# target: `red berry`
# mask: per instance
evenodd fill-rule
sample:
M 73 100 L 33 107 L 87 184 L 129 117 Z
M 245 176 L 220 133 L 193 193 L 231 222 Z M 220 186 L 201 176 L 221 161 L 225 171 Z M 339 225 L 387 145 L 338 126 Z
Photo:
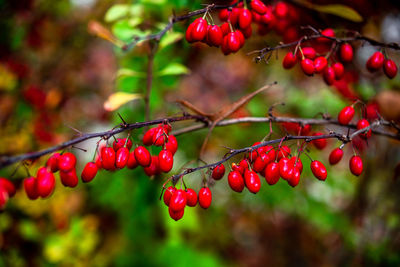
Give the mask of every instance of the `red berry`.
M 325 68 L 323 75 L 323 78 L 327 85 L 332 85 L 334 82 L 336 78 L 335 76 L 335 72 L 333 68 L 332 67 L 329 67 Z
M 303 47 L 302 49 L 301 47 L 302 54 L 299 50 L 298 55 L 299 59 L 302 59 L 302 55 L 304 55 L 305 58 L 311 59 L 313 60 L 316 56 L 316 52 L 314 48 L 310 47 Z
M 301 174 L 300 170 L 296 167 L 294 167 L 292 172 L 292 176 L 287 180 L 289 185 L 293 187 L 297 186 L 300 180 L 300 176 Z
M 244 180 L 240 172 L 233 170 L 228 175 L 228 183 L 232 190 L 239 193 L 243 191 L 244 187 Z
M 268 163 L 269 163 L 270 159 L 268 155 L 264 153 L 261 153 L 259 157 L 257 157 L 253 164 L 253 170 L 258 173 L 264 172 L 263 171 Z
M 284 2 L 278 2 L 275 7 L 275 11 L 274 9 L 275 14 L 277 17 L 282 19 L 287 17 L 289 13 L 289 6 Z
M 240 164 L 232 163 L 232 169 L 233 171 L 237 171 L 238 172 L 242 175 L 244 174 L 245 168 L 243 168 Z
M 351 106 L 346 106 L 339 112 L 338 117 L 338 122 L 343 125 L 347 125 L 352 119 L 354 117 L 355 111 L 353 107 Z
M 286 180 L 289 180 L 293 173 L 293 169 L 294 167 L 290 159 L 286 158 L 282 158 L 279 162 L 279 172 L 281 177 Z
M 184 209 L 186 205 L 187 200 L 187 196 L 185 191 L 181 189 L 177 189 L 172 195 L 169 204 L 170 209 L 175 212 L 177 212 Z
M 224 23 L 220 26 L 223 36 L 228 35 L 226 34 L 230 33 L 230 28 L 229 23 L 226 22 Z
M 107 170 L 114 170 L 115 168 L 115 163 L 116 157 L 114 149 L 111 147 L 104 147 L 101 151 L 102 167 Z
M 379 69 L 383 66 L 384 60 L 384 56 L 381 52 L 377 51 L 369 58 L 366 64 L 367 69 L 371 72 L 373 72 Z
M 202 41 L 206 36 L 207 32 L 207 21 L 201 18 L 199 18 L 192 24 L 194 24 L 192 29 L 191 30 L 191 35 L 190 33 L 191 38 L 194 42 L 198 41 Z
M 330 37 L 335 37 L 335 33 L 333 29 L 329 28 L 325 29 L 321 32 L 322 35 Z M 321 38 L 317 38 L 317 42 L 322 43 L 328 43 L 332 41 L 328 38 L 324 37 L 319 37 Z
M 165 191 L 163 196 L 163 200 L 165 204 L 165 205 L 169 206 L 170 200 L 172 196 L 177 189 L 175 187 L 171 186 L 169 186 Z
M 113 142 L 113 148 L 116 153 L 121 147 L 125 147 L 125 143 L 126 144 L 126 148 L 130 151 L 131 147 L 132 149 L 132 145 L 133 145 L 131 140 L 126 138 L 118 138 L 117 140 Z
M 315 160 L 311 162 L 311 170 L 315 177 L 320 180 L 325 181 L 327 177 L 327 171 L 325 167 L 320 161 Z
M 150 166 L 151 162 L 151 158 L 152 160 L 150 153 L 146 148 L 142 146 L 139 146 L 135 148 L 134 153 L 136 160 L 138 163 L 140 165 L 144 167 Z
M 61 156 L 59 153 L 54 153 L 52 156 L 51 155 L 47 161 L 46 166 L 48 166 L 53 173 L 58 171 L 59 169 L 58 164 L 59 166 L 59 160 Z
M 186 190 L 186 194 L 187 200 L 186 205 L 192 207 L 196 206 L 197 202 L 197 194 L 193 189 L 189 188 L 187 189 Z
M 249 157 L 248 155 L 250 162 L 254 162 L 257 159 L 258 155 L 261 151 L 258 149 L 260 148 L 256 149 L 255 149 L 250 152 L 249 153 Z M 256 142 L 251 146 L 253 147 L 261 144 L 261 142 Z
M 212 25 L 214 26 L 210 26 L 210 27 L 208 30 L 207 36 L 208 44 L 212 46 L 216 46 L 217 47 L 221 45 L 223 40 L 223 36 L 221 28 L 217 25 Z
M 126 165 L 129 169 L 133 169 L 135 168 L 139 165 L 134 154 L 134 151 L 130 152 L 129 155 L 128 160 Z
M 335 165 L 336 164 L 342 159 L 343 155 L 343 150 L 339 148 L 335 148 L 334 151 L 333 149 L 329 156 L 329 161 L 331 165 Z
M 358 121 L 357 126 L 357 130 L 360 130 L 369 126 L 370 126 L 369 122 L 365 119 L 362 119 Z M 360 136 L 361 137 L 365 139 L 369 138 L 371 135 L 371 129 L 370 129 L 365 133 L 361 133 Z
M 254 0 L 250 2 L 250 6 L 252 10 L 253 10 L 259 14 L 262 15 L 266 13 L 267 12 L 267 8 L 265 4 L 262 1 L 258 0 Z
M 294 67 L 297 61 L 297 57 L 291 52 L 288 52 L 284 58 L 283 61 L 283 66 L 285 69 L 289 69 L 293 67 L 293 65 Z
M 87 183 L 93 180 L 97 173 L 98 169 L 97 165 L 93 162 L 88 162 L 85 166 L 82 172 L 81 176 L 82 182 Z
M 215 180 L 219 180 L 224 176 L 225 172 L 225 166 L 223 164 L 221 164 L 217 166 L 213 169 L 211 177 Z
M 101 167 L 102 169 L 102 163 L 101 156 L 97 155 L 95 163 L 100 171 Z
M 228 9 L 222 9 L 219 13 L 219 17 L 221 21 L 227 21 L 229 17 L 229 13 Z
M 266 180 L 269 185 L 273 185 L 277 183 L 280 177 L 279 168 L 279 164 L 275 162 L 271 162 L 273 163 L 269 163 L 265 169 L 265 175 L 264 175 Z
M 321 56 L 319 57 L 317 57 L 314 61 L 314 65 L 315 73 L 322 73 L 327 66 L 328 62 L 326 58 Z
M 276 20 L 274 15 L 271 10 L 267 8 L 267 12 L 263 15 L 262 14 L 261 19 L 260 17 L 262 23 L 268 26 L 268 27 L 264 28 L 268 31 L 267 32 L 274 26 Z
M 164 130 L 166 134 L 169 134 L 172 129 L 171 125 L 169 123 L 165 123 L 163 124 L 159 124 L 158 127 L 163 127 Z
M 51 195 L 54 189 L 55 185 L 55 179 L 53 173 L 49 172 L 47 172 L 37 177 L 37 191 L 40 197 L 45 198 Z
M 241 13 L 239 14 L 238 23 L 239 21 L 239 26 L 241 29 L 245 29 L 245 28 L 249 27 L 252 21 L 252 16 L 251 12 L 247 9 L 242 9 Z
M 130 153 L 127 147 L 122 147 L 116 152 L 115 166 L 120 169 L 124 168 L 127 164 L 127 163 L 129 156 Z
M 153 137 L 155 132 L 157 128 L 152 128 L 147 131 L 146 132 L 143 136 L 143 144 L 147 146 L 149 146 L 153 144 Z
M 307 58 L 304 58 L 300 63 L 301 67 L 303 71 L 306 75 L 311 76 L 313 75 L 315 70 L 314 68 L 314 64 L 312 60 Z
M 188 27 L 186 31 L 185 38 L 187 42 L 192 43 L 196 41 L 192 38 L 192 32 L 195 25 L 194 21 L 193 23 L 191 23 Z
M 158 156 L 159 168 L 161 171 L 167 173 L 172 169 L 173 165 L 173 154 L 168 150 L 165 149 L 161 150 Z
M 397 73 L 397 69 L 398 71 L 396 64 L 393 60 L 389 59 L 385 59 L 384 62 L 383 68 L 384 72 L 385 73 L 387 77 L 391 79 L 395 77 Z
M 227 45 L 229 49 L 230 52 L 236 52 L 240 49 L 241 45 L 241 43 L 238 36 L 237 36 L 235 32 L 230 32 L 232 33 L 229 33 L 223 38 L 227 40 Z
M 243 174 L 245 170 L 249 168 L 249 161 L 246 159 L 242 159 L 239 163 L 239 164 L 243 169 Z
M 363 163 L 361 157 L 357 156 L 352 156 L 349 162 L 349 166 L 352 174 L 356 176 L 362 175 L 361 174 L 363 170 Z
M 351 62 L 353 59 L 353 49 L 351 45 L 347 43 L 345 43 L 340 46 L 340 59 L 344 62 Z
M 150 177 L 151 176 L 156 175 L 160 173 L 159 162 L 159 157 L 154 155 L 152 156 L 151 157 L 151 164 L 143 169 L 146 175 Z
M 60 172 L 60 176 L 62 184 L 66 187 L 72 187 L 72 188 L 77 186 L 79 180 L 75 169 L 73 169 L 67 172 L 62 171 Z
M 204 209 L 206 209 L 211 205 L 212 199 L 212 195 L 211 191 L 208 187 L 204 187 L 200 189 L 198 196 L 199 205 Z
M 66 153 L 65 153 L 59 158 L 58 163 L 59 166 L 58 166 L 61 171 L 68 171 L 74 168 L 76 164 L 76 159 L 75 155 L 69 152 L 68 152 Z
M 9 196 L 9 197 L 13 197 L 15 195 L 16 191 L 16 189 L 13 183 L 9 180 L 5 178 L 1 177 L 0 178 L 0 188 L 4 188 L 7 192 Z
M 278 162 L 281 158 L 285 157 L 288 157 L 290 155 L 291 151 L 289 147 L 285 145 L 281 146 L 277 151 L 278 155 L 277 158 Z
M 154 132 L 153 139 L 153 145 L 158 146 L 162 146 L 166 140 L 166 133 L 164 128 L 160 126 L 158 126 Z
M 259 176 L 253 171 L 249 170 L 245 170 L 244 178 L 245 184 L 248 189 L 250 192 L 255 194 L 259 191 L 261 186 L 261 182 Z
M 335 75 L 335 79 L 338 80 L 339 80 L 343 77 L 344 73 L 344 67 L 342 63 L 338 62 L 337 62 L 333 64 L 332 67 L 334 71 Z
M 316 139 L 312 141 L 312 142 L 316 148 L 321 150 L 325 148 L 327 145 L 327 139 L 323 138 L 319 139 Z M 312 135 L 315 136 L 325 135 L 321 132 L 317 132 Z
M 297 156 L 292 156 L 294 157 L 290 158 L 290 163 L 295 167 L 297 167 L 300 172 L 301 174 L 303 170 L 303 165 L 301 159 L 296 157 Z
M 37 187 L 37 178 L 33 177 L 27 177 L 29 178 L 25 178 L 23 183 L 26 194 L 29 199 L 34 200 L 38 198 L 39 196 L 38 190 Z
M 165 144 L 165 149 L 170 151 L 173 155 L 175 154 L 178 148 L 178 143 L 175 136 L 171 135 L 168 136 L 168 140 Z
M 240 30 L 237 30 L 233 33 L 235 33 L 240 43 L 240 48 L 244 46 L 245 42 L 245 38 L 243 34 Z
M 169 213 L 170 217 L 176 221 L 180 220 L 183 217 L 184 213 L 184 209 L 179 210 L 177 211 L 173 211 L 169 206 Z
M 266 153 L 268 157 L 267 164 L 274 161 L 276 157 L 276 152 L 274 148 L 272 146 L 268 145 L 264 147 L 265 153 Z
M 233 8 L 231 13 L 229 19 L 230 20 L 232 25 L 235 26 L 237 25 L 239 17 L 241 13 L 242 8 L 241 10 L 241 8 L 234 7 L 236 8 Z

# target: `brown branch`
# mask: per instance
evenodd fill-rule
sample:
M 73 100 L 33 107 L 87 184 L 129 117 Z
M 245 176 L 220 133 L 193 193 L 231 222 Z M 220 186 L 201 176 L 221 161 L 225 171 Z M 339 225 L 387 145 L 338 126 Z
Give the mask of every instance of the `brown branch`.
M 285 122 L 298 123 L 301 125 L 309 124 L 312 125 L 337 125 L 345 128 L 356 129 L 356 124 L 341 125 L 337 120 L 329 119 L 296 118 L 286 117 L 243 117 L 241 118 L 224 120 L 219 122 L 216 126 L 220 127 L 225 126 L 242 123 L 257 123 L 280 122 Z M 376 128 L 374 123 L 373 129 L 371 129 L 373 134 L 384 136 L 396 140 L 400 140 L 400 132 L 390 132 L 380 128 Z M 178 130 L 176 130 L 171 133 L 177 136 L 183 134 L 203 129 L 209 126 L 205 124 L 203 124 L 189 126 Z M 396 129 L 390 122 L 380 120 L 379 124 L 386 127 Z M 365 131 L 365 129 L 361 129 L 361 133 Z
M 314 140 L 320 139 L 324 139 L 335 138 L 344 142 L 348 142 L 348 136 L 336 133 L 330 133 L 330 134 L 314 136 L 298 136 L 288 135 L 283 138 L 263 142 L 258 145 L 239 149 L 232 149 L 219 161 L 214 163 L 208 164 L 194 168 L 188 168 L 181 173 L 172 176 L 171 179 L 174 184 L 181 178 L 185 175 L 204 169 L 213 168 L 227 161 L 233 157 L 239 154 L 243 153 L 250 152 L 256 149 L 264 146 L 273 144 L 282 143 L 282 141 L 297 140 L 305 140 L 306 142 L 310 142 Z
M 70 147 L 75 144 L 82 142 L 89 139 L 96 138 L 100 137 L 106 140 L 115 135 L 122 132 L 141 128 L 148 126 L 162 123 L 166 122 L 170 123 L 180 121 L 185 121 L 189 120 L 202 121 L 204 122 L 204 117 L 197 115 L 186 115 L 179 117 L 173 117 L 161 119 L 154 120 L 145 122 L 140 122 L 129 124 L 121 124 L 120 126 L 108 131 L 93 133 L 82 134 L 82 135 L 78 137 L 57 145 L 40 151 L 23 154 L 15 156 L 0 156 L 0 169 L 10 165 L 17 162 L 27 160 L 33 160 L 38 158 L 44 155 L 51 153 Z
M 145 105 L 145 121 L 150 121 L 150 99 L 152 86 L 153 78 L 153 72 L 154 58 L 158 48 L 158 42 L 153 43 L 155 44 L 149 43 L 150 52 L 149 50 L 148 58 L 146 86 L 146 91 L 144 99 Z
M 122 124 L 118 127 L 108 131 L 83 134 L 78 137 L 52 147 L 42 150 L 36 152 L 32 152 L 15 156 L 0 156 L 0 169 L 20 161 L 33 160 L 45 155 L 70 147 L 86 140 L 99 137 L 106 140 L 117 134 L 122 132 L 141 128 L 166 122 L 171 123 L 175 122 L 192 120 L 201 122 L 201 124 L 187 127 L 171 132 L 171 134 L 178 135 L 198 130 L 209 127 L 207 118 L 200 115 L 189 115 L 187 114 L 180 117 L 173 117 L 165 118 L 144 122 L 140 122 L 129 124 Z M 325 119 L 312 119 L 281 117 L 245 117 L 243 118 L 231 119 L 223 120 L 217 123 L 217 127 L 225 126 L 242 123 L 288 122 L 297 123 L 304 125 L 306 124 L 317 125 L 325 125 L 329 124 L 338 125 L 344 128 L 351 129 L 356 129 L 356 124 L 340 125 L 337 120 Z M 381 128 L 376 128 L 379 126 L 395 129 L 400 126 L 393 126 L 392 122 L 381 120 L 372 123 L 369 127 L 353 132 L 350 136 L 342 137 L 346 135 L 334 133 L 336 137 L 340 136 L 344 142 L 348 142 L 357 135 L 365 132 L 371 129 L 372 133 L 397 140 L 400 140 L 400 132 L 395 133 L 386 131 Z M 295 136 L 291 136 L 290 139 L 303 139 Z
M 187 13 L 187 14 L 179 16 L 172 16 L 169 20 L 168 24 L 165 26 L 166 27 L 157 33 L 147 35 L 143 37 L 137 36 L 135 36 L 131 39 L 133 39 L 130 43 L 123 46 L 123 50 L 127 51 L 133 48 L 138 42 L 150 40 L 160 41 L 163 36 L 172 28 L 174 24 L 205 13 L 208 11 L 223 9 L 236 6 L 239 3 L 234 3 L 236 4 L 228 5 L 222 5 L 212 4 L 202 9 Z
M 273 47 L 266 47 L 260 50 L 253 50 L 246 55 L 259 54 L 255 59 L 256 62 L 258 62 L 265 58 L 265 57 L 269 52 L 280 49 L 285 48 L 293 47 L 298 45 L 304 42 L 316 39 L 323 37 L 334 41 L 339 44 L 342 43 L 349 42 L 362 41 L 367 42 L 374 46 L 377 46 L 396 50 L 400 50 L 400 45 L 397 43 L 385 43 L 377 41 L 368 37 L 364 36 L 357 32 L 354 32 L 354 36 L 350 37 L 346 37 L 342 38 L 327 36 L 320 33 L 311 26 L 303 27 L 312 30 L 313 34 L 309 35 L 305 35 L 297 41 L 292 42 L 278 45 Z

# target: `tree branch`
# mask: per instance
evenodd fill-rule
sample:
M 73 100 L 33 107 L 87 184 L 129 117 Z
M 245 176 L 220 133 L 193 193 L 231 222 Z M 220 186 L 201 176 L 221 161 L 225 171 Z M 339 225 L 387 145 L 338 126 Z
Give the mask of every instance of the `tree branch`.
M 304 42 L 316 39 L 323 37 L 334 41 L 339 44 L 347 42 L 362 41 L 367 42 L 374 46 L 377 46 L 396 50 L 400 50 L 400 45 L 397 43 L 385 43 L 377 41 L 368 37 L 364 36 L 357 32 L 354 32 L 354 36 L 341 38 L 328 36 L 322 34 L 312 27 L 307 25 L 306 29 L 312 29 L 313 34 L 309 35 L 305 35 L 297 41 L 292 42 L 278 45 L 273 47 L 266 47 L 260 50 L 253 50 L 246 55 L 259 54 L 255 59 L 257 63 L 262 60 L 269 52 L 280 49 L 285 48 L 296 46 Z
M 283 122 L 298 123 L 303 125 L 307 124 L 314 125 L 337 125 L 343 127 L 353 129 L 357 129 L 356 124 L 341 125 L 337 120 L 329 119 L 322 119 L 302 118 L 280 117 L 241 117 L 243 118 L 231 119 L 227 119 L 219 122 L 216 126 L 227 126 L 235 124 L 244 123 L 256 123 L 279 122 Z M 385 131 L 384 129 L 376 128 L 372 129 L 372 133 L 383 136 L 391 138 L 396 140 L 400 140 L 400 134 L 394 126 L 390 122 L 386 121 L 379 121 L 380 125 L 389 127 L 390 128 L 396 129 L 396 133 L 392 132 Z M 205 124 L 200 124 L 198 125 L 194 125 L 173 131 L 171 134 L 178 136 L 179 135 L 199 130 L 209 126 Z M 363 131 L 363 129 L 359 131 Z

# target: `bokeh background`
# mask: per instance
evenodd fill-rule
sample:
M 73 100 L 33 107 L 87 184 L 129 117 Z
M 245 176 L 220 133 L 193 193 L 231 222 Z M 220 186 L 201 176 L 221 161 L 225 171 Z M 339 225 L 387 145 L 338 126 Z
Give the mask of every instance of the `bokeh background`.
M 20 190 L 0 215 L 0 266 L 359 266 L 400 266 L 400 219 L 399 142 L 373 136 L 367 143 L 358 143 L 364 162 L 365 170 L 363 176 L 355 177 L 349 172 L 347 162 L 353 151 L 346 147 L 344 160 L 333 168 L 328 165 L 328 153 L 340 143 L 330 140 L 326 150 L 311 149 L 310 155 L 327 164 L 329 176 L 324 183 L 314 178 L 306 167 L 298 187 L 292 188 L 282 181 L 272 187 L 263 181 L 261 190 L 256 196 L 246 191 L 240 194 L 231 191 L 225 178 L 212 186 L 213 202 L 209 209 L 186 208 L 184 218 L 177 222 L 169 218 L 167 209 L 159 199 L 163 182 L 169 175 L 148 178 L 141 169 L 99 173 L 93 182 L 70 189 L 64 188 L 58 180 L 55 192 L 49 199 L 29 201 L 22 189 L 22 179 L 28 175 L 25 168 L 15 165 L 0 170 L 0 176 L 11 177 Z M 110 95 L 117 92 L 145 93 L 149 43 L 143 42 L 126 52 L 91 33 L 93 22 L 100 23 L 119 39 L 129 43 L 133 35 L 140 36 L 161 30 L 173 12 L 180 14 L 201 8 L 202 1 L 174 0 L 112 1 L 108 0 L 0 0 L 0 155 L 14 155 L 51 146 L 76 136 L 75 128 L 85 133 L 106 130 L 120 123 L 117 112 L 128 122 L 144 121 L 144 104 L 142 100 L 131 101 L 114 112 L 105 109 L 104 104 Z M 400 78 L 390 80 L 380 73 L 372 75 L 365 71 L 364 63 L 375 49 L 361 42 L 356 45 L 356 57 L 346 78 L 329 88 L 320 77 L 305 77 L 298 67 L 288 71 L 282 69 L 281 60 L 287 51 L 281 51 L 266 64 L 262 62 L 257 64 L 245 53 L 281 42 L 283 35 L 273 31 L 263 36 L 255 35 L 238 54 L 225 57 L 220 50 L 200 44 L 190 45 L 181 38 L 190 21 L 177 24 L 164 38 L 154 60 L 154 75 L 151 98 L 151 119 L 182 114 L 174 99 L 185 99 L 207 111 L 212 112 L 269 82 L 278 81 L 278 85 L 254 99 L 233 116 L 264 116 L 271 104 L 284 101 L 287 105 L 277 108 L 276 114 L 298 117 L 319 117 L 321 112 L 335 116 L 348 102 L 349 94 L 356 96 L 378 109 L 384 117 L 398 122 L 400 118 Z M 320 29 L 331 27 L 339 30 L 350 29 L 385 42 L 400 42 L 400 18 L 397 1 L 335 1 L 321 0 L 311 2 L 322 4 L 337 3 L 349 5 L 360 13 L 364 20 L 357 23 L 297 6 L 303 25 L 310 24 Z M 251 145 L 268 134 L 269 124 L 242 124 L 215 129 L 208 146 L 206 159 L 209 163 L 220 159 L 226 151 L 223 146 L 239 148 Z M 178 136 L 179 147 L 172 173 L 176 173 L 186 163 L 197 158 L 206 130 Z M 72 150 L 78 157 L 78 172 L 93 157 L 96 140 L 78 145 L 89 151 Z M 197 190 L 201 187 L 202 172 L 187 176 L 186 183 Z M 48 160 L 46 156 L 29 164 L 28 171 L 33 174 Z M 139 142 L 143 130 L 132 132 L 133 140 Z M 399 53 L 388 50 L 389 56 L 399 63 Z M 285 132 L 275 124 L 274 129 L 276 139 Z M 189 124 L 176 122 L 174 130 Z M 303 162 L 307 167 L 309 160 L 304 156 Z M 338 130 L 333 127 L 318 130 Z

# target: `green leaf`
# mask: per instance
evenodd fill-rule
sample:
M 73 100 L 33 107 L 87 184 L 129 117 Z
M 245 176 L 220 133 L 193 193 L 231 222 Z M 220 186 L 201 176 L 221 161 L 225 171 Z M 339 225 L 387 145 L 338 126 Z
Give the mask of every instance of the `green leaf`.
M 133 28 L 130 23 L 130 20 L 122 20 L 115 23 L 112 28 L 113 33 L 120 39 L 126 41 L 131 40 L 133 36 L 137 36 L 142 37 L 147 35 L 151 32 L 148 30 L 144 32 L 138 29 Z
M 146 77 L 146 73 L 142 72 L 137 72 L 133 70 L 125 68 L 124 68 L 117 70 L 117 78 L 132 77 L 137 77 L 141 78 Z
M 315 6 L 314 9 L 320 12 L 326 13 L 342 17 L 343 18 L 356 22 L 361 22 L 364 20 L 363 19 L 359 13 L 350 7 L 344 5 L 336 4 L 331 4 L 333 5 Z
M 165 34 L 163 38 L 161 39 L 159 47 L 161 49 L 180 40 L 183 38 L 183 34 L 179 32 L 167 32 L 169 33 Z
M 356 22 L 362 22 L 363 20 L 362 16 L 356 11 L 352 8 L 344 5 L 339 4 L 319 5 L 314 4 L 309 2 L 305 0 L 295 0 L 298 4 L 302 5 L 310 9 L 312 9 L 322 13 L 326 13 L 334 15 Z
M 170 64 L 160 71 L 155 74 L 158 76 L 177 75 L 186 74 L 190 73 L 190 70 L 185 66 L 179 63 L 170 63 Z
M 153 4 L 160 5 L 165 4 L 166 1 L 164 0 L 142 0 L 141 2 L 145 4 Z
M 125 4 L 115 4 L 117 5 L 113 5 L 110 9 L 109 8 L 105 15 L 105 21 L 107 22 L 111 22 L 121 18 L 127 16 L 129 11 L 129 6 Z

